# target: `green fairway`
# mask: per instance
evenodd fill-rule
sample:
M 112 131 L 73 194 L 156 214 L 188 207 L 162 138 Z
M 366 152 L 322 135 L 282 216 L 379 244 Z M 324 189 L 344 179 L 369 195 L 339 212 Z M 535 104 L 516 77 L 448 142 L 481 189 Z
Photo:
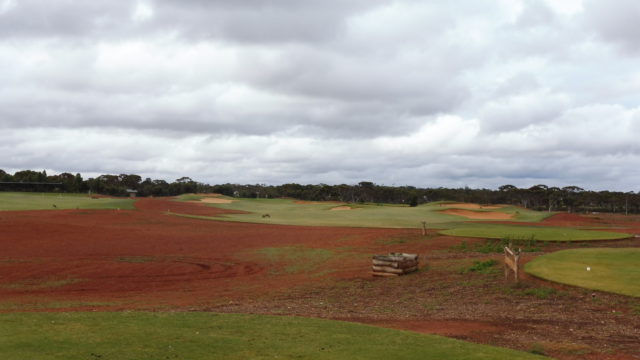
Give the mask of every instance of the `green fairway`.
M 134 209 L 134 200 L 127 198 L 118 199 L 110 198 L 92 198 L 86 194 L 69 194 L 47 193 L 4 192 L 0 192 L 0 210 L 43 210 L 66 209 Z
M 233 199 L 234 202 L 227 204 L 207 204 L 221 208 L 245 211 L 249 214 L 228 214 L 217 217 L 197 217 L 195 218 L 258 223 L 266 223 L 288 225 L 320 226 L 372 227 L 395 228 L 416 228 L 421 227 L 421 222 L 425 220 L 430 227 L 437 224 L 457 222 L 471 220 L 466 217 L 441 213 L 445 210 L 455 208 L 454 204 L 438 203 L 430 203 L 415 207 L 404 205 L 378 204 L 348 204 L 316 202 L 312 203 L 301 203 L 288 199 Z M 539 221 L 550 215 L 548 213 L 533 211 L 508 206 L 498 209 L 480 210 L 476 212 L 498 212 L 513 216 L 512 221 Z M 348 206 L 352 210 L 330 210 L 339 206 Z M 186 195 L 183 199 L 196 200 L 198 196 Z M 264 214 L 270 214 L 268 218 L 263 217 Z
M 476 359 L 543 359 L 537 355 L 434 336 L 335 321 L 290 317 L 201 313 L 115 313 L 13 313 L 0 315 L 0 358 L 4 360 L 46 359 L 107 359 L 130 360 L 157 359 L 323 359 Z
M 218 203 L 206 205 L 233 210 L 240 210 L 246 212 L 241 214 L 227 214 L 213 217 L 171 213 L 173 215 L 201 219 L 288 225 L 361 227 L 382 228 L 422 228 L 422 222 L 426 221 L 429 228 L 444 229 L 440 232 L 445 235 L 469 237 L 492 238 L 533 239 L 543 241 L 605 240 L 627 238 L 628 234 L 616 232 L 593 231 L 564 227 L 540 227 L 504 224 L 488 224 L 491 218 L 485 220 L 444 213 L 443 211 L 454 209 L 463 210 L 463 214 L 481 215 L 486 214 L 503 216 L 502 221 L 539 222 L 554 213 L 534 211 L 511 206 L 504 206 L 496 208 L 486 207 L 473 209 L 465 208 L 459 204 L 442 202 L 430 203 L 415 207 L 403 205 L 379 204 L 355 204 L 316 202 L 301 202 L 289 199 L 240 199 L 222 197 L 233 202 L 225 204 Z M 204 197 L 194 194 L 180 196 L 180 201 L 196 201 Z M 331 210 L 337 208 L 351 210 Z
M 471 224 L 464 226 L 440 231 L 441 234 L 453 236 L 469 237 L 492 238 L 498 239 L 507 238 L 521 240 L 533 239 L 539 241 L 575 241 L 604 240 L 621 239 L 630 237 L 630 235 L 625 233 L 584 230 L 565 227 L 545 227 L 525 226 L 494 224 Z
M 576 249 L 560 251 L 538 257 L 525 265 L 526 272 L 539 277 L 556 282 L 592 289 L 622 294 L 631 296 L 640 297 L 640 248 L 623 248 L 619 249 L 607 248 L 591 248 L 589 249 Z M 586 271 L 588 266 L 590 270 Z

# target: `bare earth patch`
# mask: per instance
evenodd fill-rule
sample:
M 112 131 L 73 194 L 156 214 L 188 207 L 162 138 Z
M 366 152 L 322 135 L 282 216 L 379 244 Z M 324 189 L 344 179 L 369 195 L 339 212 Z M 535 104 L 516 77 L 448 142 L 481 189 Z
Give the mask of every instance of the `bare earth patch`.
M 445 206 L 458 208 L 465 209 L 498 209 L 504 207 L 502 206 L 495 206 L 493 205 L 489 206 L 485 206 L 477 204 L 471 203 L 453 203 L 449 204 L 444 204 Z
M 226 204 L 234 202 L 236 200 L 223 199 L 221 198 L 212 197 L 208 198 L 204 198 L 198 201 L 200 202 L 216 204 Z
M 334 201 L 311 201 L 297 200 L 293 202 L 296 204 L 304 205 L 321 204 L 339 204 L 342 202 Z
M 345 211 L 352 210 L 354 209 L 348 206 L 336 206 L 338 207 L 331 208 L 330 211 Z
M 468 210 L 458 209 L 449 209 L 441 211 L 441 213 L 452 215 L 462 216 L 470 219 L 491 220 L 505 220 L 513 218 L 513 215 L 500 212 L 481 212 Z

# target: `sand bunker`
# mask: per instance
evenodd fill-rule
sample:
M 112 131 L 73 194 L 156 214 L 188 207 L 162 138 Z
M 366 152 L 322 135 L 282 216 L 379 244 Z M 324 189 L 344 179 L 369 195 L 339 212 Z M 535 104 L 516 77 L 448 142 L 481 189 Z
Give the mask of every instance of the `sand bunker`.
M 502 206 L 485 206 L 477 204 L 471 203 L 451 203 L 449 204 L 442 204 L 442 206 L 452 207 L 464 209 L 495 209 L 502 208 Z
M 338 204 L 342 202 L 337 201 L 309 201 L 301 200 L 297 200 L 293 202 L 296 204 L 305 205 L 330 204 Z
M 466 210 L 458 209 L 447 209 L 440 212 L 442 213 L 452 215 L 462 216 L 470 219 L 489 220 L 505 220 L 513 218 L 513 215 L 500 212 L 482 212 Z
M 199 202 L 209 203 L 216 204 L 226 204 L 234 202 L 236 200 L 223 199 L 221 198 L 211 197 L 209 198 L 204 198 L 198 201 Z
M 332 211 L 341 211 L 352 210 L 354 209 L 348 206 L 338 206 L 330 209 Z

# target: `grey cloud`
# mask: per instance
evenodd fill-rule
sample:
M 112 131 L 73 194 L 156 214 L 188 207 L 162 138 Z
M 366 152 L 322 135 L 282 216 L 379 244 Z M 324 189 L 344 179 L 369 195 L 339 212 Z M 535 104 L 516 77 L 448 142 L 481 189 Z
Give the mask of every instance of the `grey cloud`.
M 11 37 L 53 37 L 60 36 L 82 38 L 96 37 L 108 39 L 155 33 L 171 33 L 196 40 L 215 39 L 261 43 L 267 42 L 324 41 L 334 38 L 342 31 L 346 18 L 355 13 L 385 2 L 381 0 L 371 1 L 357 0 L 346 3 L 338 0 L 320 1 L 275 1 L 263 0 L 241 1 L 175 1 L 171 0 L 111 1 L 100 0 L 90 1 L 66 0 L 56 1 L 55 5 L 43 0 L 20 0 L 0 16 L 0 36 Z M 150 18 L 136 21 L 134 14 L 139 3 L 150 8 Z
M 87 36 L 98 33 L 118 32 L 123 24 L 123 19 L 128 19 L 131 8 L 130 2 L 110 1 L 85 1 L 63 0 L 56 1 L 55 5 L 45 0 L 21 0 L 15 2 L 14 6 L 9 8 L 6 12 L 0 15 L 0 36 L 10 37 L 67 36 Z
M 548 94 L 544 92 L 536 92 L 530 93 L 522 94 L 496 99 L 485 107 L 481 113 L 484 130 L 491 132 L 503 132 L 516 131 L 525 128 L 525 127 L 555 120 L 567 108 L 568 104 L 565 96 L 554 94 Z
M 379 0 L 373 1 L 351 1 L 346 3 L 338 0 L 320 1 L 297 1 L 293 0 L 279 1 L 254 0 L 250 1 L 177 1 L 159 0 L 156 3 L 154 22 L 156 26 L 174 27 L 184 35 L 205 38 L 218 37 L 232 40 L 252 42 L 323 41 L 333 38 L 342 32 L 346 18 L 358 11 L 375 6 L 384 2 Z
M 586 26 L 594 30 L 604 40 L 619 45 L 624 49 L 633 53 L 640 51 L 640 37 L 637 36 L 640 32 L 640 3 L 633 0 L 611 0 L 607 1 L 587 0 L 584 5 L 585 9 L 585 18 Z
M 535 0 L 528 0 L 524 2 L 524 9 L 519 15 L 516 21 L 516 25 L 525 28 L 543 27 L 555 22 L 556 18 L 554 13 L 543 1 Z
M 512 96 L 529 92 L 535 91 L 540 87 L 540 83 L 536 77 L 532 74 L 526 73 L 520 73 L 500 83 L 499 87 L 495 90 L 495 96 L 502 97 L 508 96 Z
M 226 80 L 214 73 L 195 78 L 176 69 L 165 69 L 161 63 L 148 65 L 161 71 L 156 72 L 136 66 L 131 74 L 125 68 L 111 76 L 96 67 L 98 56 L 91 49 L 79 53 L 73 49 L 64 57 L 54 58 L 43 65 L 16 67 L 23 75 L 4 85 L 0 84 L 0 114 L 3 118 L 0 126 L 35 127 L 41 126 L 66 127 L 103 127 L 177 131 L 189 133 L 224 133 L 263 134 L 283 132 L 313 133 L 317 136 L 364 137 L 411 132 L 417 124 L 415 117 L 450 111 L 467 98 L 470 92 L 456 80 L 458 69 L 448 70 L 446 64 L 436 63 L 435 69 L 420 69 L 411 64 L 411 68 L 401 65 L 390 66 L 382 59 L 367 60 L 362 67 L 358 58 L 327 56 L 317 52 L 310 52 L 326 59 L 316 66 L 305 67 L 305 60 L 313 57 L 308 53 L 288 59 L 286 48 L 281 55 L 282 61 L 274 65 L 257 62 L 236 64 Z M 242 74 L 243 68 L 256 69 Z M 389 127 L 389 119 L 394 119 L 394 125 Z M 243 100 L 226 100 L 239 97 Z M 235 89 L 241 89 L 240 96 Z
M 170 95 L 152 98 L 133 96 L 106 95 L 98 93 L 73 93 L 44 91 L 40 89 L 26 89 L 4 96 L 0 96 L 0 128 L 56 127 L 61 128 L 125 128 L 142 131 L 157 130 L 204 134 L 270 134 L 282 132 L 292 132 L 300 134 L 312 133 L 316 136 L 329 137 L 368 137 L 383 133 L 388 134 L 406 133 L 416 126 L 415 118 L 406 113 L 405 108 L 396 104 L 386 104 L 382 102 L 361 104 L 328 104 L 323 101 L 295 100 L 287 101 L 272 109 L 246 109 L 217 105 L 215 98 L 206 92 L 189 94 L 189 104 L 173 101 Z M 394 126 L 389 126 L 389 118 L 395 119 Z M 325 109 L 333 106 L 332 110 Z
M 570 184 L 587 187 L 608 185 L 610 189 L 623 189 L 640 179 L 640 173 L 627 165 L 640 160 L 640 154 L 620 156 L 601 154 L 592 155 L 583 153 L 578 149 L 559 152 L 555 149 L 543 150 L 534 155 L 512 154 L 506 146 L 501 149 L 503 154 L 488 155 L 481 153 L 462 156 L 447 150 L 435 156 L 427 152 L 413 151 L 403 157 L 404 161 L 398 161 L 385 155 L 387 151 L 366 140 L 342 140 L 320 141 L 302 138 L 242 137 L 219 137 L 211 138 L 196 136 L 173 139 L 144 133 L 136 134 L 123 130 L 83 131 L 67 130 L 27 129 L 10 134 L 0 133 L 2 143 L 8 137 L 21 140 L 13 151 L 14 156 L 3 162 L 3 168 L 41 168 L 40 164 L 47 163 L 46 168 L 58 171 L 75 171 L 100 173 L 119 172 L 135 172 L 171 180 L 185 174 L 210 182 L 233 181 L 251 183 L 261 182 L 278 183 L 289 181 L 308 183 L 354 183 L 363 179 L 371 179 L 384 184 L 411 184 L 421 186 L 481 186 L 494 188 L 507 182 L 520 186 L 529 186 L 539 183 L 562 186 Z M 622 173 L 626 174 L 624 184 L 615 177 Z M 27 145 L 26 139 L 33 139 L 37 145 Z M 606 164 L 607 171 L 603 171 L 602 164 Z M 230 153 L 234 156 L 223 156 Z M 412 158 L 416 161 L 405 161 Z

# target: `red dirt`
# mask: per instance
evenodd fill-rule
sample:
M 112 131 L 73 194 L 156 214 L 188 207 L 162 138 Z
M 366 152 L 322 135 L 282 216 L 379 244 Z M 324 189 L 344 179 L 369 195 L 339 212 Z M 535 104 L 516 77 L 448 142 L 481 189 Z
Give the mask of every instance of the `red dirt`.
M 445 206 L 463 209 L 497 209 L 502 207 L 504 206 L 496 205 L 483 205 L 472 203 L 443 203 L 445 204 L 440 204 L 440 206 Z
M 527 350 L 539 342 L 554 356 L 561 359 L 640 359 L 640 316 L 633 314 L 634 299 L 618 295 L 600 293 L 592 300 L 591 292 L 525 277 L 523 289 L 506 287 L 500 275 L 463 274 L 459 270 L 469 267 L 474 260 L 500 259 L 499 255 L 470 253 L 450 248 L 465 240 L 469 247 L 484 240 L 437 235 L 433 230 L 424 238 L 419 230 L 310 227 L 253 224 L 202 220 L 167 215 L 167 212 L 211 216 L 234 212 L 194 203 L 155 199 L 138 199 L 135 210 L 79 210 L 0 212 L 0 311 L 25 310 L 117 310 L 134 309 L 157 310 L 191 310 L 298 315 L 340 319 L 420 332 L 438 334 L 476 342 Z M 392 251 L 421 254 L 421 271 L 412 275 L 390 279 L 372 279 L 369 275 L 370 255 Z M 257 249 L 285 246 L 326 249 L 334 252 L 335 258 L 313 269 L 290 271 L 286 263 L 256 254 Z M 587 217 L 570 214 L 558 214 L 546 220 L 543 225 L 584 224 L 591 226 L 612 225 L 640 229 L 640 221 L 612 216 Z M 521 294 L 523 290 L 536 287 L 554 287 L 562 294 L 544 300 Z M 633 240 L 609 242 L 607 246 L 638 246 Z M 553 251 L 568 245 L 559 244 L 544 250 Z
M 448 209 L 440 211 L 441 213 L 460 216 L 465 217 L 471 219 L 499 220 L 504 220 L 509 219 L 513 217 L 513 215 L 505 213 L 499 212 L 487 212 L 477 211 L 458 209 Z
M 28 301 L 43 296 L 56 300 L 99 300 L 103 302 L 125 302 L 127 307 L 135 307 L 138 302 L 144 307 L 168 304 L 181 307 L 218 301 L 223 297 L 248 297 L 275 289 L 290 287 L 305 280 L 298 276 L 269 276 L 269 268 L 278 266 L 252 255 L 251 250 L 267 247 L 296 246 L 334 248 L 340 246 L 361 246 L 376 238 L 402 233 L 402 230 L 299 227 L 220 222 L 194 219 L 166 215 L 167 211 L 188 214 L 213 216 L 231 212 L 188 202 L 177 202 L 160 199 L 140 199 L 136 204 L 137 210 L 82 210 L 1 212 L 0 217 L 2 236 L 0 243 L 0 298 L 6 301 Z M 76 281 L 63 286 L 38 288 L 37 284 L 68 279 Z M 341 276 L 354 276 L 348 271 Z
M 553 226 L 570 227 L 574 226 L 578 227 L 583 226 L 601 226 L 606 224 L 604 222 L 592 217 L 583 216 L 578 214 L 568 213 L 559 213 L 551 216 L 543 220 L 542 223 L 546 225 Z
M 303 205 L 308 204 L 341 204 L 344 202 L 334 201 L 309 201 L 299 200 L 295 200 L 294 203 L 297 204 Z
M 197 203 L 198 202 L 216 204 L 227 204 L 235 202 L 236 200 L 225 199 L 216 197 L 209 197 L 205 198 L 202 198 L 204 199 L 193 201 Z
M 501 224 L 535 226 L 570 227 L 587 228 L 592 228 L 595 230 L 612 231 L 616 231 L 634 234 L 640 234 L 640 217 L 636 216 L 628 216 L 613 214 L 583 215 L 572 213 L 557 213 L 547 218 L 540 222 L 495 221 L 491 221 L 488 223 Z
M 330 211 L 344 211 L 357 210 L 357 208 L 355 209 L 349 206 L 338 206 L 330 209 Z

